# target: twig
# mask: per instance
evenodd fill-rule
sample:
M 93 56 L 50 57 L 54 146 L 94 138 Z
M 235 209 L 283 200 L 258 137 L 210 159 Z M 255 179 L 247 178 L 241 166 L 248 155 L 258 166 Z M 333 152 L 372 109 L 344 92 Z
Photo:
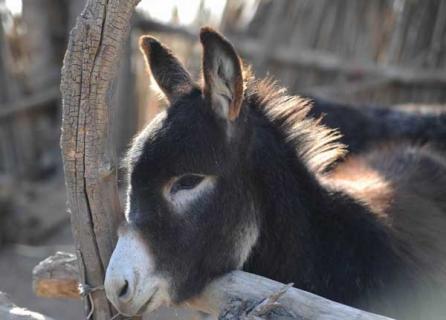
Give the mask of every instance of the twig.
M 247 315 L 242 317 L 247 320 L 255 320 L 265 315 L 275 308 L 282 307 L 282 305 L 277 302 L 288 290 L 289 288 L 293 287 L 293 283 L 288 283 L 290 284 L 285 285 L 276 292 L 272 294 L 268 297 L 259 303 L 253 308 L 245 314 Z

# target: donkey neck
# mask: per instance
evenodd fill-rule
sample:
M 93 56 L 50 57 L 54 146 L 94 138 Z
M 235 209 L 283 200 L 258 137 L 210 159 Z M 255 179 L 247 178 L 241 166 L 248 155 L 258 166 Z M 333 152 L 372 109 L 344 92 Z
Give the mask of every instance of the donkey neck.
M 295 286 L 346 303 L 352 303 L 359 294 L 361 285 L 374 281 L 374 274 L 387 274 L 382 269 L 387 269 L 388 275 L 396 262 L 390 247 L 386 230 L 366 207 L 358 203 L 352 198 L 341 192 L 330 190 L 319 182 L 315 174 L 311 173 L 297 155 L 294 147 L 287 143 L 281 132 L 270 123 L 257 119 L 255 123 L 253 157 L 256 192 L 260 203 L 259 210 L 261 225 L 260 237 L 245 267 L 247 271 L 257 273 L 285 283 L 293 282 Z

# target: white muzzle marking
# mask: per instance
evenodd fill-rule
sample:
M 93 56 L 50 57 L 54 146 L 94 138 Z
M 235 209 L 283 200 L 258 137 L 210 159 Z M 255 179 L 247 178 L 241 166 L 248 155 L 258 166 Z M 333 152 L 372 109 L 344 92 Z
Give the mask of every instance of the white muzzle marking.
M 157 309 L 161 305 L 170 303 L 168 291 L 168 282 L 161 276 L 155 272 L 154 260 L 149 249 L 139 234 L 138 231 L 127 226 L 119 230 L 119 239 L 111 258 L 107 269 L 104 285 L 107 297 L 120 313 L 127 316 L 132 316 Z

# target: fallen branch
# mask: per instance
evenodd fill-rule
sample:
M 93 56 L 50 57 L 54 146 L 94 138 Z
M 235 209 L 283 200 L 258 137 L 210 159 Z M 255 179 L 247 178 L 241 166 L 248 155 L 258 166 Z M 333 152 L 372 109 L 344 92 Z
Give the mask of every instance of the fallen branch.
M 256 275 L 240 271 L 234 271 L 212 282 L 200 296 L 184 303 L 185 307 L 217 316 L 222 320 L 237 319 L 253 320 L 262 319 L 304 319 L 332 320 L 339 319 L 374 320 L 390 320 L 388 318 L 370 313 L 347 306 L 266 278 Z M 76 257 L 72 254 L 58 252 L 55 256 L 48 258 L 35 267 L 33 273 L 33 286 L 37 295 L 45 297 L 59 297 L 74 298 L 79 297 L 78 284 L 78 275 Z

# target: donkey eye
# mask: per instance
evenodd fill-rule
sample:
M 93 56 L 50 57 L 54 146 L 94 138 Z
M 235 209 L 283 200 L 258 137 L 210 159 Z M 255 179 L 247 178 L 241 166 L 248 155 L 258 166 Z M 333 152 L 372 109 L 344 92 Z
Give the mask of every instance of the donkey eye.
M 203 181 L 204 177 L 205 176 L 193 174 L 188 174 L 182 176 L 175 181 L 172 186 L 170 192 L 173 194 L 181 190 L 189 190 L 193 189 Z

